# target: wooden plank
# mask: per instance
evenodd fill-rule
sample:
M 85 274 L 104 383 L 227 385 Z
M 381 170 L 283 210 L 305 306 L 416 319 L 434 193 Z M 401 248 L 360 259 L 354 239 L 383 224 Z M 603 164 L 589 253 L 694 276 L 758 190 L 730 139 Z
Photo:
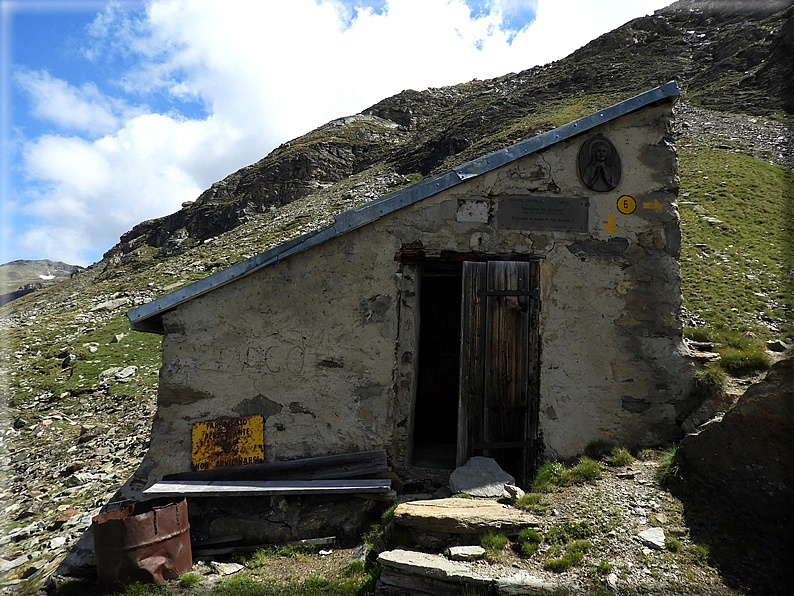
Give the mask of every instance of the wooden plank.
M 372 450 L 362 452 L 305 458 L 301 459 L 248 465 L 196 472 L 188 472 L 165 475 L 164 480 L 305 480 L 341 479 L 359 476 L 371 476 L 388 471 L 386 450 Z
M 486 297 L 486 346 L 485 360 L 487 368 L 485 377 L 486 427 L 484 443 L 511 443 L 525 440 L 525 419 L 527 411 L 527 358 L 530 276 L 529 263 L 503 262 L 488 262 Z M 505 452 L 495 445 L 485 452 L 497 459 L 504 468 L 514 475 L 519 483 L 523 483 L 523 452 Z
M 391 487 L 391 481 L 387 479 L 365 479 L 359 480 L 264 481 L 208 481 L 204 480 L 184 481 L 159 481 L 143 491 L 144 495 L 151 497 L 176 496 L 208 497 L 215 496 L 248 496 L 330 494 L 387 493 Z
M 481 434 L 482 398 L 482 370 L 483 336 L 482 331 L 483 301 L 479 291 L 484 287 L 486 263 L 465 262 L 463 266 L 461 307 L 461 343 L 458 418 L 458 432 L 456 462 L 458 466 L 463 465 L 472 454 L 470 443 L 482 440 Z
M 540 261 L 532 261 L 530 265 L 530 287 L 532 291 L 532 298 L 530 302 L 529 327 L 529 342 L 528 353 L 529 357 L 528 382 L 528 410 L 526 420 L 527 425 L 525 437 L 534 442 L 534 446 L 527 450 L 524 465 L 524 474 L 527 479 L 534 477 L 537 467 L 540 452 L 539 429 L 540 375 L 540 339 L 539 335 L 540 317 Z

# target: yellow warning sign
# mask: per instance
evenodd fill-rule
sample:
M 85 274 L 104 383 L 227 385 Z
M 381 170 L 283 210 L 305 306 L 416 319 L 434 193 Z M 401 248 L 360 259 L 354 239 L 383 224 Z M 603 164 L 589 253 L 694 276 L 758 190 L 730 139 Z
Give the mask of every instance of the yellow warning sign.
M 264 462 L 264 438 L 263 417 L 259 415 L 234 418 L 224 418 L 194 423 L 192 427 L 192 445 L 191 464 L 194 471 L 210 470 L 220 468 Z
M 634 212 L 637 208 L 637 204 L 636 200 L 632 197 L 628 195 L 622 195 L 617 201 L 617 208 L 620 213 L 625 214 L 630 214 Z

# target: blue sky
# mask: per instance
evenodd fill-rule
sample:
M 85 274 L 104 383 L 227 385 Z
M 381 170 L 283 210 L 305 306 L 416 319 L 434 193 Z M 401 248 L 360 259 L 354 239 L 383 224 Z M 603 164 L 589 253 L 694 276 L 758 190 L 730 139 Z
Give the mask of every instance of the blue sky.
M 137 223 L 175 211 L 214 182 L 266 155 L 271 149 L 332 119 L 357 113 L 383 98 L 408 88 L 419 90 L 508 74 L 559 59 L 601 34 L 667 4 L 669 0 L 397 0 L 148 0 L 144 1 L 0 0 L 2 164 L 2 233 L 0 261 L 47 258 L 85 266 L 97 260 Z

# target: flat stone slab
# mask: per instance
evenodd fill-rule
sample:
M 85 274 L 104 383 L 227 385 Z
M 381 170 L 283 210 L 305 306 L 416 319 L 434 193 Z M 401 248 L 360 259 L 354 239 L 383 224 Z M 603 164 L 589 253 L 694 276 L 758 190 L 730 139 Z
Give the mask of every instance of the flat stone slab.
M 432 594 L 436 596 L 458 596 L 462 586 L 466 585 L 495 590 L 498 595 L 557 594 L 561 585 L 544 581 L 524 571 L 513 572 L 505 576 L 485 575 L 474 570 L 464 563 L 450 561 L 441 555 L 425 553 L 401 549 L 381 553 L 378 557 L 381 573 L 378 593 L 389 594 L 393 593 Z
M 398 571 L 403 574 L 417 575 L 460 584 L 465 583 L 484 584 L 490 582 L 490 578 L 475 572 L 468 566 L 462 563 L 449 560 L 442 555 L 399 549 L 382 553 L 377 558 L 383 572 Z
M 477 534 L 489 531 L 496 531 L 511 535 L 518 534 L 522 529 L 538 527 L 540 522 L 536 516 L 488 499 L 473 499 L 449 498 L 445 499 L 414 501 L 401 504 L 394 511 L 394 521 L 399 524 L 426 532 L 461 534 Z

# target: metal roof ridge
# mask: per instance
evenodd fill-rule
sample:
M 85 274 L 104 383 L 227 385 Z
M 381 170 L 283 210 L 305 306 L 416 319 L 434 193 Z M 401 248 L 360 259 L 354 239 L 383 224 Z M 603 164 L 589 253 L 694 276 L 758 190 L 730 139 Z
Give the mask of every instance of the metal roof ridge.
M 134 330 L 161 333 L 160 326 L 146 323 L 152 317 L 297 253 L 374 221 L 386 215 L 453 187 L 467 180 L 489 172 L 547 147 L 585 132 L 595 127 L 663 99 L 678 96 L 680 91 L 675 80 L 574 121 L 472 160 L 451 169 L 337 214 L 333 224 L 304 234 L 164 295 L 128 311 L 127 316 Z

